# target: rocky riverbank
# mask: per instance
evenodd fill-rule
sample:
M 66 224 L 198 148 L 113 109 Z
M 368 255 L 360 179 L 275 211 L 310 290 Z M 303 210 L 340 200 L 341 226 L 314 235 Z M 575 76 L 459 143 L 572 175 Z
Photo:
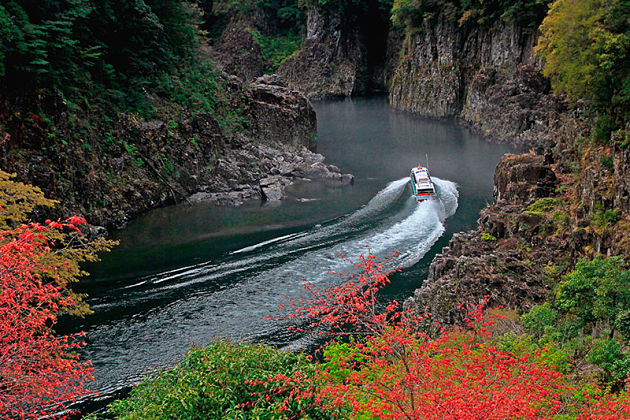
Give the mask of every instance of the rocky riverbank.
M 29 134 L 13 138 L 1 145 L 0 168 L 17 173 L 18 179 L 39 186 L 50 197 L 61 201 L 50 218 L 73 214 L 85 216 L 91 223 L 109 228 L 122 228 L 130 219 L 153 208 L 174 203 L 208 200 L 227 205 L 238 205 L 247 200 L 277 201 L 284 197 L 284 188 L 295 181 L 316 180 L 339 186 L 352 183 L 353 177 L 324 162 L 324 157 L 316 153 L 316 115 L 308 99 L 303 95 L 286 87 L 278 77 L 264 76 L 251 81 L 247 86 L 236 76 L 219 75 L 219 83 L 232 122 L 227 124 L 210 113 L 192 113 L 185 109 L 166 109 L 149 120 L 134 114 L 119 113 L 108 117 L 104 123 L 86 123 L 81 129 L 84 134 L 80 139 L 72 131 L 77 130 L 76 123 L 71 127 L 67 120 L 67 105 L 60 97 L 40 106 L 46 110 L 46 121 L 38 114 L 29 115 L 29 125 L 24 124 L 24 116 L 7 108 L 0 109 L 0 113 L 6 116 L 7 126 L 23 124 L 11 131 Z M 62 139 L 63 145 L 41 148 L 42 138 L 54 136 Z
M 480 211 L 477 230 L 454 234 L 448 245 L 432 261 L 427 279 L 405 303 L 405 307 L 419 314 L 432 313 L 432 317 L 423 326 L 427 331 L 435 330 L 434 320 L 444 325 L 462 324 L 466 313 L 460 309 L 461 305 L 477 304 L 487 299 L 489 307 L 502 306 L 507 309 L 525 311 L 535 304 L 545 301 L 552 289 L 580 258 L 598 255 L 627 255 L 630 251 L 630 219 L 625 200 L 629 192 L 624 174 L 628 164 L 628 155 L 614 134 L 607 145 L 584 145 L 589 126 L 584 122 L 564 115 L 566 124 L 556 131 L 556 142 L 553 148 L 540 148 L 540 154 L 506 155 L 496 168 L 494 180 L 494 203 Z
M 539 200 L 553 200 L 559 183 L 553 166 L 546 163 L 544 157 L 531 154 L 521 155 L 506 155 L 497 167 L 495 176 L 494 203 L 481 211 L 478 230 L 454 234 L 447 247 L 435 256 L 430 266 L 428 277 L 414 295 L 405 302 L 405 306 L 421 314 L 428 312 L 433 314 L 432 322 L 437 320 L 444 325 L 461 323 L 466 314 L 460 309 L 460 305 L 479 303 L 487 297 L 490 308 L 502 305 L 507 308 L 525 309 L 544 299 L 548 291 L 544 268 L 565 256 L 568 239 L 554 235 L 556 227 L 543 213 L 528 212 L 528 207 Z

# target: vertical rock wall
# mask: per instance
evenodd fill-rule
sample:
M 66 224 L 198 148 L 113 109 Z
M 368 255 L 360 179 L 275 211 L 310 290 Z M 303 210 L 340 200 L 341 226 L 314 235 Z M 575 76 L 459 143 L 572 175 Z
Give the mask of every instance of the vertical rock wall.
M 515 23 L 497 22 L 486 30 L 470 25 L 461 26 L 441 16 L 433 22 L 424 22 L 417 31 L 406 35 L 391 79 L 388 83 L 390 103 L 395 107 L 431 117 L 459 117 L 487 135 L 502 140 L 529 143 L 556 120 L 559 114 L 565 110 L 561 102 L 554 96 L 549 94 L 549 83 L 540 73 L 540 64 L 534 59 L 533 50 L 537 36 L 533 29 L 521 27 Z
M 278 73 L 284 77 L 290 87 L 299 90 L 312 99 L 333 96 L 350 96 L 354 92 L 357 81 L 359 69 L 367 58 L 364 48 L 359 41 L 358 29 L 337 13 L 316 6 L 309 9 L 307 20 L 307 32 L 303 49 L 297 54 L 289 59 L 279 68 Z

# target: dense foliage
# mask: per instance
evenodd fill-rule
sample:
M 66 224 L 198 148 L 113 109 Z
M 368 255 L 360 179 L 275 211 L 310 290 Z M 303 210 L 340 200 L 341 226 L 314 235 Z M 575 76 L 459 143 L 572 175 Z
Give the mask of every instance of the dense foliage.
M 53 329 L 60 314 L 83 314 L 89 311 L 79 296 L 70 290 L 69 284 L 83 274 L 78 265 L 82 261 L 96 259 L 95 252 L 108 249 L 112 242 L 100 240 L 89 244 L 83 237 L 78 227 L 86 221 L 76 215 L 63 222 L 47 220 L 44 224 L 26 222 L 26 218 L 36 206 L 51 206 L 53 202 L 44 198 L 38 189 L 12 181 L 9 175 L 0 170 L 0 418 L 37 418 L 54 415 L 65 409 L 67 403 L 88 393 L 83 385 L 92 378 L 90 362 L 79 361 L 76 350 L 83 345 L 82 335 L 56 336 Z
M 540 27 L 541 34 L 536 50 L 544 62 L 544 74 L 550 78 L 555 92 L 565 94 L 568 101 L 573 104 L 582 99 L 595 106 L 602 116 L 595 129 L 596 138 L 606 141 L 610 140 L 610 132 L 619 123 L 630 118 L 630 62 L 628 55 L 630 51 L 630 2 L 623 0 L 558 0 L 552 4 L 550 11 Z
M 283 352 L 267 346 L 217 341 L 205 348 L 191 350 L 180 364 L 171 370 L 151 375 L 132 390 L 130 399 L 118 401 L 109 406 L 107 415 L 123 419 L 141 419 L 184 418 L 188 419 L 301 418 L 324 419 L 333 417 L 325 411 L 313 406 L 313 398 L 300 401 L 291 398 L 297 389 L 307 390 L 296 383 L 289 387 L 280 388 L 268 377 L 306 378 L 312 376 L 315 368 L 303 355 Z
M 18 93 L 38 88 L 58 89 L 70 95 L 79 90 L 90 91 L 101 85 L 107 90 L 111 98 L 120 101 L 133 103 L 134 95 L 139 95 L 142 89 L 151 84 L 153 78 L 161 72 L 173 69 L 177 64 L 191 56 L 198 41 L 194 25 L 198 22 L 199 12 L 191 3 L 184 1 L 156 0 L 136 0 L 132 1 L 110 0 L 101 1 L 85 0 L 50 0 L 34 2 L 19 0 L 11 0 L 0 5 L 0 86 L 5 91 Z
M 469 24 L 484 26 L 488 26 L 499 20 L 510 22 L 515 21 L 527 26 L 537 26 L 545 15 L 547 10 L 547 6 L 551 0 L 529 0 L 525 1 L 503 0 L 486 1 L 482 0 L 464 0 L 448 1 L 426 0 L 394 0 L 392 11 L 392 21 L 396 26 L 412 30 L 419 27 L 424 20 L 432 20 L 441 15 L 445 17 L 447 21 L 456 22 L 460 25 Z
M 546 303 L 536 306 L 523 317 L 524 324 L 534 336 L 535 340 L 545 346 L 552 346 L 559 350 L 558 356 L 565 361 L 583 359 L 600 367 L 603 372 L 601 380 L 621 388 L 625 379 L 630 377 L 630 355 L 627 350 L 630 336 L 630 271 L 619 257 L 604 258 L 598 257 L 592 260 L 581 259 L 573 270 L 561 278 L 554 288 L 552 296 Z
M 513 336 L 504 333 L 498 326 L 506 316 L 487 313 L 482 304 L 468 307 L 467 329 L 442 330 L 435 339 L 417 331 L 416 325 L 421 319 L 412 313 L 398 311 L 396 301 L 383 308 L 377 301 L 377 292 L 389 282 L 389 276 L 371 254 L 358 263 L 359 273 L 341 276 L 345 282 L 322 290 L 306 283 L 312 299 L 291 302 L 291 312 L 285 317 L 318 332 L 338 337 L 325 345 L 320 363 L 306 364 L 300 356 L 293 356 L 265 347 L 214 342 L 207 350 L 193 350 L 181 365 L 170 371 L 148 379 L 133 392 L 130 400 L 115 403 L 108 412 L 121 418 L 152 418 L 159 412 L 171 417 L 194 417 L 199 413 L 213 413 L 219 418 L 319 418 L 334 415 L 340 418 L 381 419 L 419 418 L 429 419 L 577 418 L 581 419 L 624 418 L 630 415 L 630 396 L 627 391 L 612 394 L 592 381 L 576 384 L 569 373 L 564 352 L 551 343 L 549 348 L 537 344 L 527 335 Z M 622 276 L 614 260 L 604 263 L 599 261 L 592 263 L 604 270 L 593 272 L 586 261 L 564 280 L 563 289 L 581 275 L 606 276 L 611 270 Z M 604 347 L 596 356 L 612 361 L 608 347 Z M 223 413 L 210 411 L 208 407 L 221 407 Z M 291 360 L 289 364 L 276 364 L 278 360 Z M 219 380 L 224 389 L 214 385 Z
M 624 61 L 630 41 L 629 37 L 630 25 L 628 21 L 630 11 L 628 2 L 618 0 L 608 1 L 586 0 L 576 0 L 572 1 L 560 0 L 553 4 L 546 19 L 541 26 L 542 33 L 537 50 L 545 61 L 545 73 L 552 77 L 556 90 L 567 94 L 567 98 L 573 102 L 582 98 L 606 102 L 610 102 L 614 95 L 609 89 L 614 88 L 622 90 L 629 90 L 623 84 L 628 68 Z

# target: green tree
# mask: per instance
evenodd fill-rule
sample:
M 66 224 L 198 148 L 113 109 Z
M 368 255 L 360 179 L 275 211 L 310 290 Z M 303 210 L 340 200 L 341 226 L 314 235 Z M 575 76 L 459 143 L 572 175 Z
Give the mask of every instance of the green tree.
M 602 113 L 612 112 L 617 117 L 623 117 L 627 114 L 630 101 L 630 61 L 627 56 L 630 48 L 630 0 L 557 0 L 552 4 L 548 14 L 540 27 L 541 36 L 536 47 L 536 52 L 544 62 L 544 74 L 551 79 L 554 92 L 566 94 L 567 100 L 574 105 L 578 99 L 585 99 L 596 106 Z
M 630 309 L 630 272 L 621 258 L 617 257 L 604 258 L 598 257 L 590 261 L 583 259 L 579 261 L 574 270 L 567 274 L 557 288 L 555 299 L 556 306 L 562 311 L 577 316 L 583 326 L 594 326 L 597 321 L 605 321 L 611 329 L 610 336 L 614 335 L 616 326 L 625 326 L 627 322 L 617 322 L 618 318 L 623 319 L 625 312 Z M 621 331 L 626 336 L 630 331 Z
M 310 377 L 315 371 L 315 365 L 311 364 L 304 355 L 280 351 L 268 346 L 215 341 L 206 348 L 191 350 L 180 364 L 170 370 L 148 376 L 132 390 L 130 398 L 112 403 L 107 412 L 108 418 L 131 419 L 247 419 L 278 419 L 282 418 L 323 419 L 334 418 L 329 414 L 314 406 L 312 397 L 299 402 L 289 397 L 294 388 L 290 387 L 281 388 L 272 378 L 280 377 Z M 288 406 L 284 405 L 286 399 L 291 401 Z
M 200 21 L 200 12 L 196 5 L 184 0 L 44 0 L 35 2 L 26 0 L 10 0 L 0 5 L 0 89 L 20 95 L 35 89 L 59 90 L 68 95 L 80 90 L 90 93 L 97 87 L 108 89 L 111 97 L 132 104 L 156 78 L 162 72 L 169 72 L 190 58 L 199 41 L 197 25 Z

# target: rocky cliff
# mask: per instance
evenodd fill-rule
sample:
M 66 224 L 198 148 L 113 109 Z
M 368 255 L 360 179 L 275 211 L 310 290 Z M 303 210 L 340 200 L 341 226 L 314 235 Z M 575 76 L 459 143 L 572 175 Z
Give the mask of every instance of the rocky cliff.
M 517 24 L 499 21 L 485 29 L 470 25 L 453 22 L 440 15 L 436 20 L 424 21 L 421 27 L 406 34 L 399 53 L 395 58 L 394 72 L 388 82 L 390 103 L 395 107 L 431 117 L 459 117 L 488 136 L 507 141 L 519 141 L 532 144 L 538 136 L 556 123 L 559 114 L 566 111 L 562 101 L 549 93 L 549 83 L 540 73 L 540 66 L 532 55 L 537 33 L 534 29 L 522 27 Z
M 281 200 L 284 195 L 284 187 L 298 179 L 319 179 L 332 185 L 344 185 L 352 182 L 352 175 L 342 175 L 336 167 L 323 163 L 324 158 L 314 152 L 316 135 L 316 116 L 310 102 L 301 94 L 288 88 L 276 78 L 269 76 L 258 78 L 244 88 L 241 80 L 232 76 L 221 76 L 221 85 L 233 118 L 240 120 L 240 126 L 232 128 L 209 113 L 192 113 L 186 109 L 164 111 L 149 121 L 136 114 L 117 113 L 98 125 L 87 122 L 80 127 L 67 119 L 67 103 L 60 98 L 45 98 L 46 102 L 38 105 L 48 116 L 46 121 L 38 114 L 23 115 L 3 103 L 0 110 L 12 132 L 21 134 L 0 145 L 0 169 L 18 174 L 18 179 L 41 187 L 49 197 L 60 201 L 58 208 L 59 215 L 75 214 L 86 216 L 91 223 L 112 227 L 123 227 L 130 218 L 155 207 L 178 202 L 209 200 L 220 204 L 239 205 L 245 200 Z M 72 130 L 81 130 L 81 138 L 73 134 Z
M 328 97 L 346 97 L 354 95 L 384 91 L 383 74 L 385 70 L 388 38 L 388 15 L 380 9 L 380 3 L 376 0 L 368 0 L 363 2 L 349 2 L 344 11 L 332 6 L 314 5 L 309 8 L 307 14 L 306 34 L 303 47 L 299 52 L 285 61 L 278 70 L 292 88 L 300 91 L 310 98 L 317 99 Z
M 564 113 L 557 123 L 562 126 L 554 131 L 556 138 L 553 147 L 540 149 L 540 154 L 506 155 L 496 168 L 494 180 L 494 203 L 480 211 L 477 230 L 455 234 L 447 246 L 432 261 L 427 279 L 404 306 L 420 314 L 432 313 L 433 317 L 422 327 L 435 331 L 434 320 L 446 325 L 462 323 L 465 315 L 459 305 L 477 304 L 487 298 L 489 307 L 501 306 L 521 311 L 545 300 L 553 284 L 557 284 L 565 273 L 572 269 L 579 258 L 596 255 L 627 255 L 630 251 L 630 215 L 628 211 L 629 192 L 627 178 L 629 164 L 626 137 L 619 139 L 620 133 L 613 134 L 608 145 L 591 144 L 587 139 L 589 123 L 576 113 Z
M 364 65 L 366 52 L 364 47 L 359 40 L 358 28 L 352 25 L 341 15 L 331 10 L 322 9 L 319 5 L 309 8 L 308 13 L 304 46 L 300 52 L 286 61 L 280 68 L 278 72 L 285 78 L 291 87 L 299 90 L 311 98 L 320 98 L 334 96 L 350 96 L 357 90 L 360 77 L 359 72 L 360 67 Z
M 545 214 L 527 211 L 528 207 L 538 200 L 555 196 L 558 180 L 552 166 L 546 163 L 543 156 L 529 155 L 506 155 L 497 168 L 495 176 L 494 204 L 482 210 L 478 221 L 479 228 L 470 232 L 454 234 L 447 247 L 432 260 L 427 279 L 411 298 L 405 302 L 405 306 L 421 314 L 428 312 L 434 314 L 430 322 L 438 321 L 444 325 L 461 323 L 466 314 L 459 305 L 476 304 L 487 298 L 489 307 L 502 306 L 513 309 L 524 309 L 544 299 L 548 291 L 544 268 L 548 264 L 554 264 L 566 254 L 568 238 L 553 234 L 556 229 Z M 431 323 L 424 327 L 431 329 Z

